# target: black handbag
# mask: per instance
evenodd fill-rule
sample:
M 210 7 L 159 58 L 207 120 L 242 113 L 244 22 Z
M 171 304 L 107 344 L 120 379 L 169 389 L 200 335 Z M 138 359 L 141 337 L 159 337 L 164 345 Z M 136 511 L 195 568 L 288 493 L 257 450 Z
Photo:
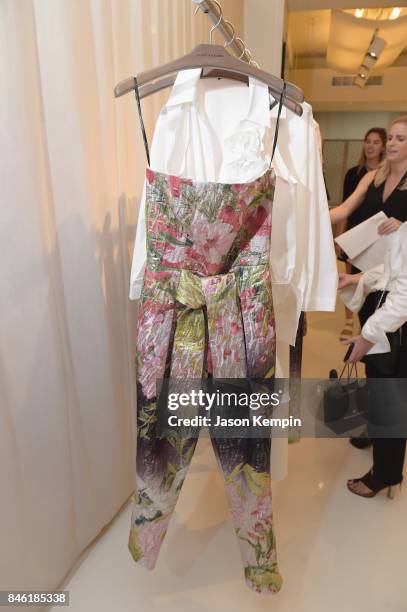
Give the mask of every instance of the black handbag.
M 398 363 L 401 351 L 401 333 L 399 329 L 397 331 L 386 334 L 390 345 L 390 352 L 384 353 L 366 354 L 361 360 L 365 365 L 374 367 L 376 371 L 375 376 L 384 378 L 396 376 L 397 372 Z M 387 292 L 383 291 L 376 307 L 376 310 L 381 307 Z
M 365 382 L 358 378 L 356 364 L 345 364 L 339 377 L 332 378 L 324 392 L 323 399 L 323 412 L 325 425 L 334 433 L 338 435 L 345 434 L 366 424 L 366 418 L 368 411 L 368 398 L 365 392 Z M 355 377 L 351 378 L 354 370 Z M 346 369 L 346 377 L 343 376 Z

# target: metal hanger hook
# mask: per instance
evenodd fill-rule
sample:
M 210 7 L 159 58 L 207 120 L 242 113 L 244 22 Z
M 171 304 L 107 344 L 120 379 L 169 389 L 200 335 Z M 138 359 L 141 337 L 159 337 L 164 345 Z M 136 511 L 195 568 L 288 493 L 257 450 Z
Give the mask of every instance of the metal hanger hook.
M 232 36 L 230 40 L 225 42 L 224 46 L 225 48 L 232 44 L 235 39 L 235 29 L 233 25 L 230 21 L 226 20 L 225 21 L 225 26 L 230 26 L 230 27 L 232 30 Z
M 235 38 L 235 40 L 236 44 L 238 41 L 242 44 L 243 48 L 243 50 L 241 54 L 238 58 L 239 60 L 242 59 L 246 52 L 246 49 L 244 41 L 239 37 Z
M 221 6 L 217 0 L 213 0 L 213 2 L 218 8 L 220 12 L 218 22 L 214 24 L 209 33 L 209 40 L 210 44 L 213 44 L 212 41 L 213 32 L 217 29 L 223 19 L 223 11 Z

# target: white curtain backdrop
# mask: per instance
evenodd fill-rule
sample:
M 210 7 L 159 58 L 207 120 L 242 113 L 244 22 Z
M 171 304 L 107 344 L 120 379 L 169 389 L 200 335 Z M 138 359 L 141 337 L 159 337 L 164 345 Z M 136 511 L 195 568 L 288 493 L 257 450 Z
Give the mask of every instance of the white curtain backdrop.
M 53 589 L 58 585 L 86 547 L 124 504 L 133 490 L 135 304 L 128 301 L 128 286 L 138 202 L 146 162 L 133 95 L 114 100 L 113 87 L 117 82 L 137 72 L 169 60 L 208 40 L 209 22 L 202 13 L 194 17 L 192 0 L 1 0 L 0 5 L 0 245 L 0 589 Z M 222 1 L 225 16 L 242 32 L 243 0 Z M 143 102 L 149 137 L 165 93 Z

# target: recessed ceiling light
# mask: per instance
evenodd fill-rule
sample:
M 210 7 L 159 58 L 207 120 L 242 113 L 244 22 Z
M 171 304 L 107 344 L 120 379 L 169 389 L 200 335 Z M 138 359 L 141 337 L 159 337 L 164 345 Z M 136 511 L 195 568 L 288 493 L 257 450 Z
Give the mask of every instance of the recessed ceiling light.
M 397 19 L 400 16 L 401 12 L 401 7 L 394 7 L 391 12 L 389 18 L 391 20 Z
M 355 16 L 358 18 L 362 18 L 364 14 L 365 9 L 361 8 L 363 9 L 356 9 L 355 12 Z

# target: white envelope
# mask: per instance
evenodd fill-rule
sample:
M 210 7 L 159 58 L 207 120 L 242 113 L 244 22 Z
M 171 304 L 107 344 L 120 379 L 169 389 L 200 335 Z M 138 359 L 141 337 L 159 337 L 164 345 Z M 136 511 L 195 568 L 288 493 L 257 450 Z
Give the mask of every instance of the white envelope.
M 364 272 L 376 266 L 384 263 L 384 256 L 389 247 L 393 237 L 392 234 L 383 236 L 378 234 L 378 226 L 389 217 L 382 211 L 339 236 L 335 240 L 348 256 L 351 263 Z
M 337 237 L 335 240 L 347 255 L 351 258 L 355 257 L 372 245 L 380 237 L 378 233 L 378 227 L 388 216 L 382 211 L 373 216 Z

